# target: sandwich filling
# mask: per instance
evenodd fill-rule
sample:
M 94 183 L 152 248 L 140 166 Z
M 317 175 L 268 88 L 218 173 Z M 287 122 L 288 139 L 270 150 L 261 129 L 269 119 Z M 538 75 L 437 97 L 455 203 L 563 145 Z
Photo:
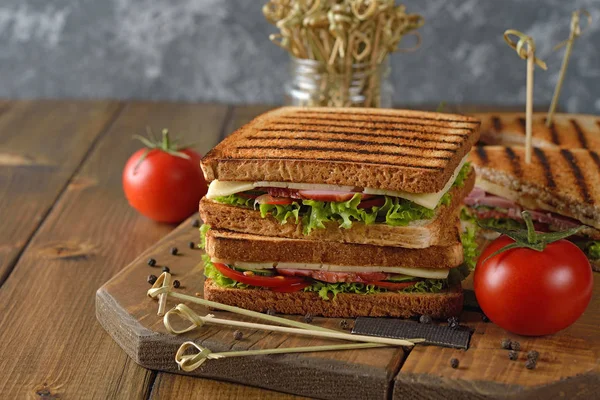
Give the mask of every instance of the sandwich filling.
M 253 263 L 214 259 L 207 255 L 203 255 L 205 277 L 211 279 L 217 286 L 241 289 L 259 289 L 280 292 L 315 292 L 324 300 L 330 300 L 340 293 L 350 293 L 367 295 L 386 292 L 407 293 L 438 293 L 460 283 L 470 272 L 470 266 L 475 264 L 475 255 L 465 251 L 465 262 L 456 268 L 444 269 L 365 266 L 344 266 L 321 264 L 283 263 Z M 475 235 L 462 235 L 464 249 L 476 249 Z M 204 224 L 201 228 L 201 247 L 205 247 L 205 236 L 210 226 Z
M 471 216 L 476 218 L 483 226 L 495 227 L 509 229 L 526 228 L 521 215 L 522 211 L 527 210 L 531 214 L 536 230 L 545 232 L 552 231 L 562 231 L 582 225 L 579 220 L 561 215 L 552 211 L 535 199 L 529 199 L 505 188 L 483 180 L 478 180 L 474 189 L 464 200 L 465 205 L 469 207 Z M 594 232 L 591 237 L 587 234 L 574 236 L 569 239 L 583 250 L 591 261 L 600 260 L 600 238 L 600 234 L 595 227 L 591 227 L 585 232 Z M 462 220 L 468 219 L 467 211 L 463 209 Z
M 263 218 L 270 215 L 283 224 L 291 222 L 298 224 L 302 222 L 303 232 L 306 236 L 314 229 L 325 229 L 324 222 L 336 221 L 341 228 L 349 229 L 355 221 L 366 224 L 381 223 L 393 226 L 405 226 L 413 221 L 433 219 L 440 207 L 452 203 L 452 195 L 448 192 L 455 187 L 463 187 L 470 170 L 470 164 L 463 160 L 442 191 L 430 194 L 415 194 L 400 192 L 393 192 L 376 189 L 344 187 L 325 185 L 315 185 L 274 182 L 237 183 L 212 181 L 206 197 L 219 203 L 240 207 L 259 210 Z

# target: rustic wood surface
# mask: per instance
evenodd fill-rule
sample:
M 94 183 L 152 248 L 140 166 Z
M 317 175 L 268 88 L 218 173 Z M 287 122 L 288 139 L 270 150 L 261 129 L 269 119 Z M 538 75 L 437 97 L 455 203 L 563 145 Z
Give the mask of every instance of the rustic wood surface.
M 269 107 L 235 107 L 181 104 L 2 100 L 0 104 L 0 218 L 3 227 L 0 231 L 0 313 L 0 391 L 2 398 L 89 399 L 121 398 L 125 399 L 258 398 L 291 399 L 295 396 L 235 384 L 147 370 L 136 364 L 103 330 L 94 317 L 94 296 L 96 289 L 153 244 L 173 230 L 173 226 L 154 223 L 140 216 L 128 206 L 121 189 L 121 169 L 126 159 L 140 145 L 130 140 L 133 133 L 143 133 L 146 125 L 158 129 L 166 127 L 200 143 L 197 149 L 203 154 L 222 137 Z M 544 398 L 572 398 L 570 388 L 581 394 L 598 383 L 598 318 L 600 291 L 597 278 L 593 304 L 580 321 L 559 337 L 557 344 L 574 344 L 588 353 L 562 356 L 550 352 L 534 372 L 506 366 L 492 348 L 494 343 L 483 340 L 492 327 L 474 322 L 478 315 L 469 316 L 478 330 L 486 330 L 475 351 L 494 354 L 498 366 L 493 368 L 491 362 L 472 367 L 469 352 L 463 353 L 459 371 L 445 369 L 447 353 L 440 357 L 438 369 L 419 363 L 415 353 L 409 356 L 398 376 L 421 386 L 421 390 L 408 394 L 412 398 L 428 398 L 439 375 L 444 397 L 451 398 L 464 386 L 481 397 L 494 390 L 494 386 L 450 375 L 473 368 L 498 376 L 506 372 L 513 376 L 539 373 L 541 386 L 549 374 L 559 368 L 564 376 L 584 370 L 592 357 L 596 364 L 573 380 L 565 379 L 556 387 L 545 385 L 552 391 L 537 393 Z M 403 396 L 398 381 L 388 396 Z M 269 346 L 281 344 L 275 335 L 268 335 Z M 507 397 L 519 394 L 519 388 L 506 388 Z M 373 397 L 383 397 L 385 393 L 373 393 Z M 433 376 L 423 380 L 424 371 Z M 423 354 L 434 362 L 436 356 Z

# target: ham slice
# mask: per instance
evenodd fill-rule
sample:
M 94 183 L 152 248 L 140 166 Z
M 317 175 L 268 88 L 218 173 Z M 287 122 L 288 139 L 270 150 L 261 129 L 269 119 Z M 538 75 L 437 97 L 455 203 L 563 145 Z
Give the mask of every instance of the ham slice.
M 517 220 L 522 220 L 521 213 L 523 211 L 522 207 L 510 200 L 497 196 L 489 194 L 481 189 L 476 187 L 465 200 L 465 204 L 469 206 L 484 206 L 491 207 L 491 209 L 474 209 L 479 219 L 498 218 L 509 218 Z M 550 212 L 541 210 L 529 210 L 533 221 L 539 223 L 535 225 L 542 231 L 544 227 L 538 224 L 545 224 L 550 225 L 557 230 L 564 230 L 576 227 L 582 224 L 579 221 Z
M 314 279 L 330 283 L 346 282 L 349 283 L 366 283 L 368 282 L 384 280 L 388 278 L 389 274 L 381 272 L 368 272 L 364 273 L 358 272 L 335 272 L 315 270 L 285 269 L 278 269 L 277 270 L 281 275 L 290 276 L 297 276 L 310 277 Z

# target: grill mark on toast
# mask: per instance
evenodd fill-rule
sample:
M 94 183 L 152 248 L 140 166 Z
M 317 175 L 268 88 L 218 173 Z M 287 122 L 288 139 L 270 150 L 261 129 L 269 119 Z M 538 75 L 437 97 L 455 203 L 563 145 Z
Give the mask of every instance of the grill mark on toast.
M 429 159 L 444 160 L 448 160 L 452 159 L 452 156 L 429 156 L 425 158 L 420 155 L 409 154 L 405 153 L 389 152 L 380 151 L 342 148 L 336 148 L 312 146 L 301 146 L 291 145 L 284 148 L 276 146 L 258 146 L 242 145 L 240 146 L 236 146 L 236 149 L 255 150 L 260 150 L 264 149 L 269 150 L 280 150 L 284 151 L 288 150 L 309 151 L 341 152 L 346 153 L 387 156 L 404 156 L 416 158 L 423 160 Z
M 593 201 L 590 195 L 588 187 L 584 177 L 576 159 L 572 153 L 572 152 L 567 149 L 561 149 L 560 152 L 564 159 L 566 160 L 570 167 L 576 180 L 579 191 L 586 203 L 591 203 L 592 205 Z
M 384 125 L 384 127 L 382 128 L 395 129 L 391 124 L 397 124 L 435 128 L 436 132 L 432 132 L 438 134 L 442 133 L 447 135 L 462 136 L 467 136 L 472 133 L 472 129 L 461 127 L 435 126 L 424 124 L 420 124 L 412 122 L 390 121 L 384 121 L 352 120 L 349 122 L 366 122 L 375 125 Z M 324 126 L 354 129 L 355 126 L 350 125 L 336 124 L 331 122 L 348 122 L 349 120 L 330 118 L 311 118 L 311 120 L 301 120 L 297 117 L 287 116 L 282 116 L 279 118 L 289 118 L 294 121 L 289 121 L 277 120 L 269 122 L 272 124 L 277 124 L 294 125 L 314 127 L 315 126 Z M 360 127 L 360 129 L 378 131 L 382 129 L 377 127 Z M 401 129 L 406 131 L 422 133 L 428 131 L 422 130 Z M 458 130 L 463 132 L 446 132 L 446 130 L 450 130 L 454 131 Z M 316 122 L 313 120 L 322 121 L 327 121 L 324 123 Z M 439 132 L 443 130 L 445 132 Z
M 515 153 L 511 147 L 505 147 L 505 152 L 511 164 L 513 171 L 517 178 L 522 178 L 522 171 L 520 162 L 519 158 Z
M 553 121 L 550 125 L 549 129 L 551 136 L 551 142 L 556 145 L 560 145 L 560 142 L 558 132 L 556 129 L 555 123 Z
M 499 133 L 502 131 L 502 124 L 501 119 L 497 116 L 493 116 L 491 120 L 492 120 L 492 124 L 495 131 Z
M 526 132 L 526 122 L 525 118 L 520 117 L 516 119 L 518 120 L 518 121 L 521 126 L 523 134 L 527 133 Z
M 455 138 L 459 139 L 459 141 L 445 140 L 441 139 L 428 139 L 407 135 L 403 135 L 403 133 L 411 133 L 433 135 L 437 134 L 430 132 L 413 131 L 405 130 L 393 134 L 381 133 L 356 132 L 354 131 L 325 131 L 318 129 L 308 129 L 302 128 L 302 130 L 297 132 L 306 133 L 331 134 L 337 134 L 349 136 L 360 136 L 377 138 L 407 139 L 424 142 L 443 143 L 456 144 L 459 148 L 464 141 L 462 139 L 467 137 L 465 136 L 454 136 L 446 137 L 446 139 Z M 284 128 L 265 128 L 258 131 L 258 133 L 277 132 L 292 132 L 291 130 Z M 360 129 L 366 129 L 365 127 Z
M 296 157 L 270 156 L 262 157 L 255 155 L 252 160 L 285 160 L 308 161 L 315 161 L 338 162 L 355 162 L 356 160 L 352 158 L 328 158 L 314 157 L 306 158 Z M 417 170 L 422 169 L 435 171 L 444 170 L 444 167 L 436 166 L 415 166 L 414 164 L 404 163 L 381 162 L 377 161 L 365 160 L 367 161 L 361 161 L 362 163 L 367 164 L 393 166 L 399 167 L 410 168 Z M 238 161 L 240 159 L 234 159 L 230 160 L 226 159 L 219 159 L 220 162 L 234 161 Z
M 339 143 L 349 143 L 368 146 L 380 146 L 397 148 L 406 147 L 425 150 L 443 151 L 454 155 L 456 149 L 438 148 L 422 145 L 407 143 L 394 143 L 363 140 L 349 139 L 327 138 L 303 137 L 288 137 L 282 136 L 265 138 L 265 137 L 248 136 L 245 139 L 253 141 L 254 140 L 258 140 L 262 141 L 267 140 L 282 140 L 299 141 L 303 140 Z
M 581 148 L 587 149 L 588 145 L 586 137 L 581 127 L 577 122 L 576 120 L 570 118 L 570 122 L 575 130 L 576 131 L 579 142 L 581 144 Z
M 552 188 L 556 188 L 556 184 L 554 180 L 552 172 L 551 167 L 546 156 L 544 152 L 541 148 L 535 147 L 533 149 L 534 153 L 540 162 L 544 171 L 544 174 L 546 178 L 546 182 L 548 187 Z
M 484 146 L 476 146 L 476 152 L 481 161 L 484 165 L 488 163 L 489 159 L 486 151 Z
M 463 119 L 436 118 L 420 116 L 404 115 L 394 115 L 384 114 L 373 112 L 350 112 L 346 113 L 337 111 L 339 112 L 334 112 L 338 115 L 343 114 L 351 116 L 365 116 L 374 117 L 407 118 L 419 120 L 426 120 L 448 122 L 456 122 L 474 124 L 479 124 L 479 121 L 471 121 L 465 118 Z M 330 115 L 333 113 L 331 111 L 309 110 L 299 110 L 295 112 L 298 114 L 319 114 Z
M 600 173 L 600 156 L 594 151 L 589 151 L 590 156 L 591 156 L 595 163 Z

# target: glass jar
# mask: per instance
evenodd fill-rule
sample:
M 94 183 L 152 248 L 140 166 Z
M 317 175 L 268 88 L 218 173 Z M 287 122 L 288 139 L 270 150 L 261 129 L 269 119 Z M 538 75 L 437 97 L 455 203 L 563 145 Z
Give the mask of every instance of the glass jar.
M 382 64 L 374 65 L 368 63 L 332 66 L 312 59 L 300 59 L 292 57 L 290 63 L 290 77 L 285 86 L 285 105 L 304 106 L 357 107 L 375 107 L 390 108 L 392 104 L 393 87 L 389 79 L 390 71 L 389 62 L 387 58 Z

